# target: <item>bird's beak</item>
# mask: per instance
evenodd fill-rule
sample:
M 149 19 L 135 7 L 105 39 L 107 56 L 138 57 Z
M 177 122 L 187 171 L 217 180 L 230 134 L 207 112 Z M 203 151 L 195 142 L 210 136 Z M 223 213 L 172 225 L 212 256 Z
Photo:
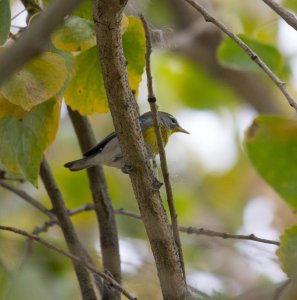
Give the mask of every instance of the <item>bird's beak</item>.
M 188 131 L 179 126 L 180 127 L 177 127 L 175 131 L 178 132 L 187 133 L 185 134 L 190 134 Z

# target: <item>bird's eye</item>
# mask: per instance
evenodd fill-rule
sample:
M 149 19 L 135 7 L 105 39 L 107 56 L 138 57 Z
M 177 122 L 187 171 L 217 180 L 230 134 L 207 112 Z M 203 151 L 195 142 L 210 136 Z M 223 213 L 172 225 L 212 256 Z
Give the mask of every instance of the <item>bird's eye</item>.
M 173 117 L 170 117 L 170 119 L 172 123 L 173 124 L 177 124 L 177 120 Z

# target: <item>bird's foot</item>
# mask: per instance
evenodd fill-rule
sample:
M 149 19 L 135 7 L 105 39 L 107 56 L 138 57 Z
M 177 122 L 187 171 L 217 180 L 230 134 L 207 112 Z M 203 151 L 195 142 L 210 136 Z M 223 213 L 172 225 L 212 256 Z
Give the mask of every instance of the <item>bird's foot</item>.
M 130 165 L 124 165 L 121 169 L 121 171 L 125 174 L 129 174 L 133 169 L 134 168 Z

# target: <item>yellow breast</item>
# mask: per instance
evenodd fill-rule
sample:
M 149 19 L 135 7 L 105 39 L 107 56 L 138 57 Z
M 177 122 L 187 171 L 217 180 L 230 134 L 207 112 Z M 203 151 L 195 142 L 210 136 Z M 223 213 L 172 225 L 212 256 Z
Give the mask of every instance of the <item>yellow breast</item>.
M 154 127 L 149 127 L 151 128 L 146 129 L 144 133 L 143 132 L 145 142 L 146 142 L 148 149 L 151 154 L 157 154 L 159 153 L 158 149 L 157 140 Z M 167 130 L 166 130 L 165 126 L 161 124 L 160 128 L 164 146 L 166 146 L 167 143 L 169 138 L 170 132 Z

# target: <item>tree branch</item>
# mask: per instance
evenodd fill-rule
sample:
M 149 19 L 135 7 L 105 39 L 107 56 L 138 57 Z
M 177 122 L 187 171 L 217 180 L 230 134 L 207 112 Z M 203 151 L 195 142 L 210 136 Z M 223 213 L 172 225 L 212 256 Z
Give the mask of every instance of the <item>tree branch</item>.
M 109 284 L 109 287 L 117 290 L 127 297 L 127 299 L 133 300 L 137 300 L 137 298 L 133 297 L 130 293 L 120 286 L 113 278 L 106 274 L 97 270 L 94 266 L 82 259 L 78 256 L 65 251 L 57 247 L 43 239 L 35 235 L 29 233 L 23 230 L 18 229 L 13 227 L 5 226 L 0 225 L 0 230 L 12 232 L 16 234 L 24 236 L 37 242 L 43 245 L 49 249 L 54 251 L 72 260 L 75 264 L 80 265 L 101 277 L 103 279 Z
M 211 22 L 227 35 L 235 42 L 239 45 L 250 58 L 253 61 L 263 70 L 280 90 L 287 100 L 290 106 L 294 108 L 297 113 L 297 104 L 296 100 L 292 97 L 285 87 L 285 83 L 278 78 L 272 71 L 253 50 L 246 45 L 240 38 L 229 30 L 223 23 L 218 20 L 213 16 L 202 6 L 193 0 L 183 0 L 186 2 L 199 12 L 204 18 L 206 22 Z
M 121 267 L 118 236 L 116 222 L 111 201 L 110 198 L 103 169 L 101 166 L 97 166 L 87 169 L 87 172 L 93 199 L 95 212 L 99 226 L 99 238 L 104 270 L 107 270 L 120 285 L 121 281 Z M 84 153 L 96 144 L 95 136 L 87 117 L 83 117 L 77 111 L 72 111 L 70 107 L 68 107 L 68 111 L 79 142 L 82 153 Z M 103 299 L 120 299 L 120 295 L 117 291 L 112 290 L 108 287 L 105 287 L 103 293 Z
M 45 12 L 41 14 L 25 33 L 21 36 L 9 50 L 0 55 L 0 85 L 6 80 L 8 79 L 27 62 L 44 51 L 49 42 L 51 35 L 56 28 L 63 23 L 65 16 L 69 14 L 74 8 L 80 4 L 82 0 L 70 0 L 64 1 L 56 0 Z
M 74 255 L 80 257 L 83 261 L 90 262 L 91 258 L 80 242 L 77 236 L 74 228 L 68 215 L 68 212 L 65 206 L 62 196 L 58 187 L 53 177 L 51 172 L 50 167 L 45 159 L 44 159 L 41 165 L 40 171 L 40 175 L 51 201 L 53 207 L 53 211 L 58 219 L 60 225 L 68 247 L 70 252 Z M 82 295 L 83 299 L 93 300 L 97 299 L 96 295 L 94 291 L 90 276 L 87 270 L 83 267 L 81 263 L 74 261 L 74 268 L 76 272 L 77 278 L 79 282 Z
M 168 206 L 169 208 L 171 220 L 173 234 L 176 245 L 179 252 L 179 256 L 183 272 L 184 278 L 186 278 L 185 268 L 183 256 L 182 247 L 179 234 L 178 223 L 178 216 L 175 208 L 172 189 L 170 182 L 170 178 L 167 164 L 166 155 L 164 148 L 163 140 L 161 134 L 160 125 L 158 115 L 158 107 L 156 103 L 156 98 L 153 89 L 153 83 L 151 71 L 150 58 L 152 50 L 152 45 L 150 31 L 147 23 L 143 15 L 140 16 L 143 26 L 145 32 L 146 40 L 146 71 L 147 77 L 148 99 L 150 106 L 156 136 L 160 159 L 162 172 L 165 185 Z
M 274 294 L 272 300 L 278 300 L 282 299 L 282 297 L 285 291 L 289 285 L 291 281 L 292 280 L 286 280 L 281 286 L 276 289 Z
M 276 2 L 272 0 L 261 0 L 265 3 L 273 10 L 289 25 L 297 31 L 297 19 L 295 14 L 286 9 L 282 7 Z
M 184 299 L 188 296 L 187 288 L 178 254 L 162 201 L 160 195 L 158 182 L 154 176 L 149 164 L 147 153 L 139 122 L 137 113 L 135 108 L 133 96 L 130 88 L 126 68 L 126 61 L 123 54 L 121 30 L 121 26 L 122 12 L 127 1 L 94 0 L 93 5 L 93 14 L 97 39 L 97 43 L 105 88 L 110 109 L 118 139 L 120 144 L 126 166 L 130 169 L 129 174 L 153 253 L 155 259 L 164 299 Z
M 46 215 L 50 218 L 55 218 L 55 215 L 43 205 L 39 202 L 24 191 L 16 188 L 0 180 L 0 186 L 4 187 L 3 188 L 8 190 L 12 192 L 17 195 L 24 200 Z
M 281 244 L 277 241 L 266 239 L 260 238 L 254 235 L 255 234 L 245 235 L 231 234 L 227 233 L 204 229 L 203 228 L 187 227 L 180 226 L 179 229 L 180 231 L 188 234 L 203 235 L 211 237 L 217 237 L 225 239 L 226 239 L 248 240 L 267 244 L 272 244 L 278 246 Z
M 232 234 L 221 232 L 211 230 L 202 228 L 197 228 L 192 226 L 188 227 L 183 226 L 179 226 L 179 231 L 187 234 L 202 235 L 212 237 L 218 237 L 224 239 L 232 239 L 245 240 L 274 245 L 278 246 L 280 245 L 279 241 L 272 240 L 260 238 L 253 234 L 245 235 Z M 78 208 L 68 211 L 68 216 L 74 216 L 83 212 L 94 211 L 94 204 L 86 204 Z M 118 209 L 114 209 L 114 214 L 121 215 L 131 217 L 137 220 L 142 221 L 141 215 L 137 213 L 123 209 L 122 207 Z M 48 228 L 58 223 L 58 221 L 54 219 L 46 222 L 42 225 L 38 227 L 34 232 L 34 234 L 38 234 L 44 232 L 48 230 Z

